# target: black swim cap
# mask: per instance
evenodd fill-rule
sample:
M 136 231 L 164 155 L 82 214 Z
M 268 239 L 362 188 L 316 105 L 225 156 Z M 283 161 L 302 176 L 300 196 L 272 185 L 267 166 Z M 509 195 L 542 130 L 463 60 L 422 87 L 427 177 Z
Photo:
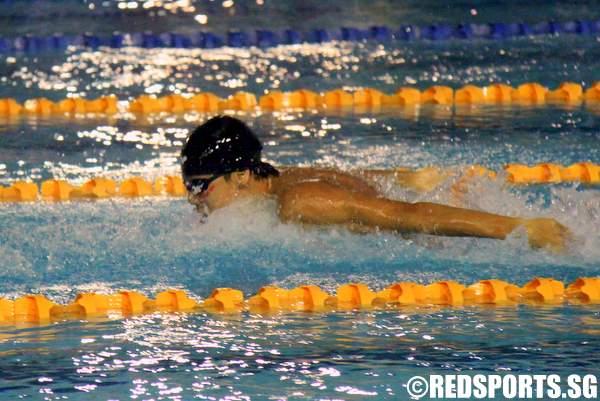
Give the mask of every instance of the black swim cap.
M 262 178 L 279 175 L 278 171 L 272 166 L 261 161 L 262 145 L 254 133 L 241 121 L 235 118 L 227 116 L 217 116 L 197 127 L 188 138 L 181 152 L 182 164 L 182 176 L 187 189 L 194 194 L 202 193 L 211 181 L 226 174 L 238 171 L 249 170 L 255 175 Z

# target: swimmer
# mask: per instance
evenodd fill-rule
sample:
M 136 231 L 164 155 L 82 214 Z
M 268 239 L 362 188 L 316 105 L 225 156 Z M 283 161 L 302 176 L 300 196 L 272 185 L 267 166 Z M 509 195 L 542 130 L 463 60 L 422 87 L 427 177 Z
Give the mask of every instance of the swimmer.
M 182 176 L 188 192 L 188 199 L 198 210 L 207 214 L 216 209 L 222 208 L 239 199 L 250 197 L 272 197 L 278 202 L 278 215 L 283 222 L 311 225 L 340 225 L 357 232 L 384 230 L 402 233 L 422 233 L 446 236 L 461 236 L 503 239 L 517 228 L 524 227 L 531 247 L 561 251 L 570 235 L 569 230 L 554 219 L 546 218 L 527 219 L 503 216 L 479 211 L 425 202 L 410 203 L 388 199 L 379 194 L 371 182 L 378 177 L 393 175 L 400 184 L 416 189 L 429 189 L 444 179 L 440 175 L 430 170 L 419 171 L 399 170 L 363 170 L 356 174 L 328 169 L 287 167 L 277 168 L 261 160 L 262 146 L 255 134 L 240 120 L 226 116 L 218 116 L 197 127 L 187 140 L 182 151 Z

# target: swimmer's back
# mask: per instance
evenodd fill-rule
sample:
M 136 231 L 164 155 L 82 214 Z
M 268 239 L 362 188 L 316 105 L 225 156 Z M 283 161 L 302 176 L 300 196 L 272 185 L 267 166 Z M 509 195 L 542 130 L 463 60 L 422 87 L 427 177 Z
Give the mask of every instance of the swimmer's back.
M 278 196 L 298 185 L 303 183 L 312 182 L 325 184 L 350 191 L 372 196 L 378 196 L 378 191 L 367 182 L 361 178 L 347 173 L 332 169 L 326 169 L 306 167 L 285 167 L 279 169 L 281 175 L 274 180 L 274 191 Z

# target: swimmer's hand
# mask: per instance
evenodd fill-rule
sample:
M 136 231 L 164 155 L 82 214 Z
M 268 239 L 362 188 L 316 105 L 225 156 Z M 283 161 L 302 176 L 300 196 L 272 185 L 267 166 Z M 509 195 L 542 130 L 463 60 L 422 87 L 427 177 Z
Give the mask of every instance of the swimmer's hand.
M 410 171 L 399 169 L 395 171 L 395 176 L 397 184 L 409 188 L 418 192 L 428 192 L 434 189 L 447 178 L 447 174 L 442 173 L 442 171 L 436 167 L 426 167 L 422 169 L 414 171 Z
M 526 229 L 530 246 L 534 248 L 545 248 L 555 252 L 562 252 L 565 248 L 568 241 L 572 238 L 572 234 L 570 230 L 555 220 L 550 218 L 535 218 L 533 219 L 527 219 L 523 221 L 523 225 Z

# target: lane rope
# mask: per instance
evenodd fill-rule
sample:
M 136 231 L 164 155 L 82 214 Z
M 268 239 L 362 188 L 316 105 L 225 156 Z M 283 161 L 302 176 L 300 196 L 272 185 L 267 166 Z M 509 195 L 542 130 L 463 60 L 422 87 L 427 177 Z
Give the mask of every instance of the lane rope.
M 600 277 L 578 278 L 567 286 L 561 281 L 550 278 L 537 277 L 521 287 L 499 279 L 483 280 L 468 286 L 449 280 L 435 282 L 427 285 L 411 282 L 401 282 L 393 284 L 378 292 L 372 291 L 366 284 L 350 283 L 339 286 L 334 296 L 315 285 L 304 285 L 291 289 L 269 286 L 263 287 L 253 296 L 246 298 L 241 290 L 230 288 L 216 288 L 204 301 L 190 297 L 185 291 L 173 289 L 159 292 L 153 300 L 140 292 L 126 290 L 111 294 L 79 293 L 69 305 L 56 304 L 41 294 L 27 295 L 11 300 L 0 297 L 0 324 L 9 325 L 39 323 L 95 317 L 129 316 L 160 311 L 165 312 L 195 311 L 218 313 L 242 312 L 261 313 L 293 311 L 322 312 L 364 309 L 396 309 L 404 307 L 422 307 L 486 305 L 504 306 L 521 304 L 534 305 L 560 305 L 565 303 L 583 305 L 600 303 Z
M 252 93 L 239 91 L 226 98 L 221 98 L 213 93 L 207 92 L 190 95 L 171 94 L 162 97 L 143 95 L 128 101 L 120 101 L 114 94 L 94 99 L 69 98 L 54 102 L 46 98 L 37 98 L 26 100 L 22 105 L 12 98 L 0 98 L 0 117 L 35 116 L 81 115 L 86 114 L 113 115 L 120 112 L 127 112 L 139 115 L 146 115 L 162 113 L 180 114 L 186 112 L 259 111 L 270 112 L 282 110 L 362 110 L 375 111 L 426 104 L 459 106 L 489 105 L 539 106 L 547 104 L 574 107 L 584 103 L 591 108 L 600 108 L 600 80 L 584 90 L 583 85 L 572 82 L 562 82 L 555 90 L 534 82 L 524 83 L 516 87 L 495 83 L 483 87 L 472 85 L 467 85 L 457 89 L 447 86 L 435 85 L 422 91 L 414 87 L 400 87 L 394 94 L 387 94 L 372 88 L 363 88 L 350 92 L 343 89 L 337 89 L 320 93 L 315 91 L 303 89 L 290 92 L 273 91 L 258 97 Z
M 55 179 L 44 180 L 40 185 L 29 181 L 15 181 L 8 187 L 0 186 L 0 202 L 63 201 L 120 197 L 130 198 L 135 197 L 158 196 L 165 196 L 184 197 L 187 193 L 181 177 L 177 176 L 166 176 L 157 178 L 153 183 L 140 177 L 132 177 L 124 180 L 119 183 L 111 179 L 100 177 L 93 178 L 79 186 L 63 180 Z M 580 183 L 590 185 L 600 185 L 600 165 L 589 162 L 581 162 L 565 166 L 553 163 L 543 163 L 532 166 L 520 164 L 507 164 L 501 174 L 481 166 L 475 165 L 461 168 L 459 177 L 453 186 L 453 190 L 461 191 L 461 186 L 474 177 L 482 177 L 494 179 L 500 176 L 505 177 L 507 183 L 519 185 L 536 184 Z M 398 169 L 399 172 L 407 169 Z M 437 169 L 443 172 L 442 168 Z
M 503 40 L 511 38 L 541 35 L 573 35 L 592 36 L 600 33 L 600 20 L 573 20 L 564 22 L 546 21 L 534 24 L 522 23 L 464 23 L 456 25 L 445 24 L 423 25 L 408 24 L 397 27 L 378 25 L 363 29 L 352 27 L 343 27 L 339 29 L 318 28 L 303 32 L 295 29 L 287 29 L 280 31 L 260 29 L 253 32 L 237 30 L 230 30 L 224 36 L 209 32 L 195 32 L 190 34 L 173 32 L 157 33 L 150 32 L 114 33 L 108 36 L 85 33 L 74 35 L 55 34 L 46 36 L 23 35 L 12 38 L 0 37 L 0 53 L 24 52 L 35 53 L 52 50 L 64 51 L 70 46 L 83 47 L 95 49 L 102 47 L 121 48 L 125 47 L 160 48 L 192 48 L 211 49 L 225 46 L 238 48 L 249 47 L 267 48 L 282 45 L 295 45 L 305 43 L 323 43 L 333 41 L 344 41 L 357 42 L 370 40 L 379 42 L 424 40 L 441 41 L 454 39 L 465 40 L 487 39 L 492 40 Z

